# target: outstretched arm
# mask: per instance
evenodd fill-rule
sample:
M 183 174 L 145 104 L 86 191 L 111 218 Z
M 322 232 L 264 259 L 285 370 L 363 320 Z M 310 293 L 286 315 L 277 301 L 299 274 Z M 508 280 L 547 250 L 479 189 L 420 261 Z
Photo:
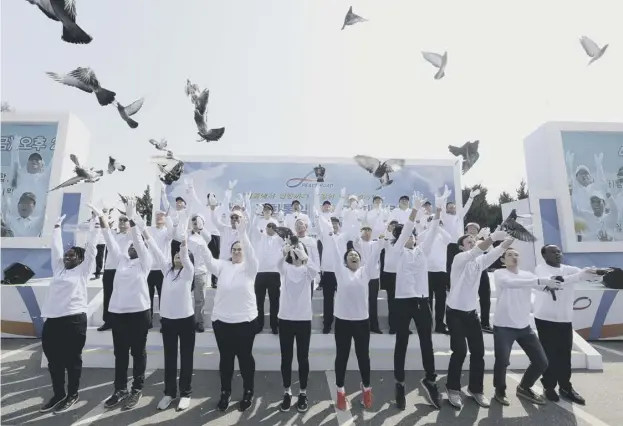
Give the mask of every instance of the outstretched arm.
M 239 227 L 240 229 L 239 236 L 244 255 L 244 264 L 246 273 L 250 276 L 255 277 L 259 268 L 259 263 L 252 245 L 249 239 L 248 234 L 248 229 L 247 218 L 241 218 Z
M 84 274 L 88 276 L 91 272 L 91 270 L 95 262 L 96 257 L 97 253 L 97 243 L 99 238 L 100 232 L 100 226 L 95 226 L 95 222 L 91 221 L 89 229 L 89 236 L 85 248 L 85 253 L 83 262 L 81 264 L 84 270 Z
M 52 270 L 55 275 L 61 272 L 64 267 L 64 263 L 63 259 L 64 255 L 62 238 L 62 234 L 61 225 L 63 220 L 65 216 L 63 214 L 58 220 L 54 227 L 53 234 L 51 249 L 51 262 Z
M 147 242 L 147 246 L 152 255 L 154 261 L 160 270 L 165 274 L 166 274 L 169 268 L 169 261 L 166 259 L 154 240 L 148 228 L 147 228 L 142 232 Z

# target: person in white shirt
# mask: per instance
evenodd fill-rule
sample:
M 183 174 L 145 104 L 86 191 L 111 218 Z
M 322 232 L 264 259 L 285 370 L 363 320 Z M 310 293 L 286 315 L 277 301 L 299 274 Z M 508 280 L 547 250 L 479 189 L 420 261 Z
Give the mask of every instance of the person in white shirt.
M 319 224 L 324 235 L 325 259 L 332 255 L 335 274 L 337 281 L 337 293 L 335 307 L 335 336 L 336 346 L 335 369 L 337 392 L 337 408 L 341 410 L 348 410 L 348 402 L 344 388 L 346 370 L 352 342 L 354 340 L 356 355 L 362 380 L 361 386 L 364 407 L 368 409 L 372 407 L 373 399 L 370 377 L 370 362 L 369 353 L 370 327 L 368 313 L 368 289 L 370 277 L 374 275 L 377 266 L 376 262 L 365 263 L 360 254 L 354 248 L 344 249 L 343 238 L 333 233 L 333 228 L 326 219 L 319 217 Z M 379 258 L 381 245 L 376 245 L 370 259 Z M 330 245 L 332 250 L 327 250 Z
M 103 270 L 104 266 L 104 261 L 106 249 L 105 240 L 103 233 L 100 233 L 100 236 L 97 242 L 97 246 L 96 265 L 94 275 L 90 280 L 95 280 L 99 279 L 102 275 Z M 106 217 L 109 223 L 109 225 L 112 220 L 109 210 L 107 208 L 103 208 L 102 211 Z M 89 223 L 92 222 L 96 223 L 99 227 L 99 218 L 96 217 L 94 212 L 89 220 Z
M 155 216 L 155 226 L 149 227 L 150 240 L 148 245 L 151 251 L 151 246 L 155 245 L 165 258 L 169 258 L 171 254 L 171 243 L 173 235 L 173 230 L 168 229 L 166 225 L 166 213 L 162 211 L 156 211 Z M 160 304 L 162 301 L 162 288 L 164 276 L 160 266 L 157 262 L 154 262 L 151 270 L 147 278 L 150 298 L 150 330 L 153 326 L 153 315 L 154 297 L 157 290 Z
M 256 224 L 256 219 L 254 218 L 251 228 L 252 236 L 251 240 L 258 258 L 259 265 L 257 274 L 255 278 L 255 286 L 256 301 L 258 312 L 258 332 L 263 331 L 265 319 L 264 308 L 266 293 L 268 293 L 269 299 L 269 324 L 273 334 L 278 334 L 278 315 L 280 295 L 281 277 L 279 271 L 278 263 L 283 258 L 282 249 L 284 241 L 276 232 L 277 224 L 268 221 L 263 232 L 258 232 Z
M 14 193 L 20 194 L 28 192 L 32 193 L 39 202 L 35 207 L 33 214 L 34 217 L 40 217 L 45 215 L 46 208 L 47 192 L 50 181 L 50 174 L 51 168 L 46 166 L 42 156 L 37 152 L 30 154 L 27 159 L 25 168 L 23 168 L 19 158 L 19 152 L 25 150 L 18 147 L 19 143 L 18 137 L 14 138 L 15 146 L 11 151 L 11 155 L 13 164 L 14 175 L 11 181 L 11 187 Z
M 530 325 L 530 316 L 532 305 L 531 297 L 533 289 L 544 290 L 556 290 L 562 288 L 559 281 L 546 278 L 539 278 L 534 274 L 519 269 L 520 253 L 511 247 L 504 251 L 502 262 L 505 268 L 494 271 L 494 277 L 497 294 L 497 302 L 493 320 L 494 330 L 495 361 L 494 366 L 494 386 L 495 390 L 494 399 L 504 406 L 511 405 L 506 395 L 506 375 L 513 344 L 517 342 L 528 356 L 530 363 L 517 387 L 516 395 L 533 403 L 543 405 L 546 401 L 542 396 L 535 393 L 531 388 L 548 366 L 548 360 L 539 340 Z
M 178 412 L 187 408 L 190 404 L 191 386 L 196 332 L 195 327 L 195 317 L 191 292 L 191 287 L 194 275 L 194 259 L 193 254 L 189 252 L 187 241 L 183 233 L 179 252 L 172 255 L 169 251 L 166 256 L 161 250 L 161 245 L 156 242 L 150 230 L 146 229 L 143 233 L 155 263 L 161 270 L 163 278 L 160 296 L 160 319 L 165 361 L 164 376 L 164 396 L 156 407 L 160 410 L 165 410 L 177 396 L 177 376 L 178 340 L 179 342 L 180 368 L 179 380 L 180 400 L 177 407 Z
M 549 366 L 545 371 L 541 380 L 546 399 L 556 402 L 560 400 L 555 388 L 558 385 L 561 396 L 571 401 L 582 405 L 586 402 L 575 390 L 571 383 L 571 355 L 573 344 L 573 329 L 572 325 L 573 315 L 574 293 L 576 284 L 581 281 L 596 281 L 601 278 L 593 268 L 582 269 L 568 265 L 562 264 L 563 255 L 559 247 L 555 245 L 544 245 L 540 251 L 545 263 L 537 266 L 534 274 L 541 278 L 559 277 L 563 279 L 562 288 L 556 292 L 556 301 L 549 292 L 537 292 L 534 307 L 535 324 L 538 332 L 538 336 L 549 362 Z
M 399 409 L 404 410 L 406 406 L 405 393 L 405 372 L 404 368 L 410 333 L 409 328 L 411 321 L 415 322 L 420 345 L 425 376 L 421 381 L 431 403 L 435 408 L 439 409 L 441 401 L 437 386 L 432 341 L 432 315 L 428 298 L 429 294 L 427 257 L 430 251 L 437 232 L 441 209 L 439 208 L 423 240 L 416 244 L 418 237 L 414 232 L 415 226 L 415 219 L 419 210 L 416 205 L 412 210 L 404 225 L 396 225 L 393 230 L 394 244 L 386 249 L 386 257 L 392 257 L 396 259 L 396 293 L 394 302 L 396 335 L 394 354 L 394 375 L 396 382 L 396 402 Z
M 371 239 L 378 239 L 380 235 L 384 235 L 386 231 L 389 217 L 389 211 L 383 208 L 383 199 L 377 195 L 373 195 L 373 207 L 365 213 L 364 223 L 368 224 L 372 230 Z
M 341 223 L 342 221 L 341 231 L 344 235 L 347 241 L 352 241 L 359 237 L 362 222 L 365 216 L 365 213 L 362 209 L 362 202 L 358 200 L 357 196 L 351 195 L 347 198 L 346 207 L 341 210 Z M 345 194 L 346 190 L 345 188 L 341 190 Z
M 383 334 L 379 327 L 378 316 L 378 294 L 380 287 L 380 252 L 385 246 L 384 234 L 379 235 L 379 239 L 372 240 L 373 231 L 371 226 L 364 224 L 361 229 L 361 236 L 353 241 L 353 247 L 360 253 L 364 264 L 375 264 L 376 266 L 369 278 L 368 289 L 369 299 L 368 301 L 369 311 L 370 333 Z
M 477 243 L 475 237 L 466 234 L 457 240 L 461 252 L 454 257 L 450 278 L 451 284 L 447 302 L 447 322 L 450 332 L 451 355 L 449 363 L 446 387 L 450 404 L 459 409 L 463 406 L 461 395 L 461 374 L 463 363 L 467 355 L 468 347 L 470 353 L 468 394 L 482 407 L 486 408 L 490 406 L 490 401 L 483 395 L 484 365 L 484 341 L 477 311 L 478 301 L 478 290 L 482 273 L 515 241 L 507 236 L 506 232 L 497 230 L 486 239 Z M 500 246 L 487 252 L 493 242 L 505 240 Z
M 205 332 L 204 321 L 205 291 L 208 281 L 208 270 L 203 257 L 204 250 L 209 250 L 209 244 L 204 239 L 201 234 L 201 230 L 205 228 L 205 221 L 202 215 L 193 213 L 191 217 L 191 231 L 188 240 L 188 248 L 195 258 L 194 263 L 194 276 L 191 288 L 193 294 L 194 302 L 195 328 L 197 332 L 201 333 Z M 177 226 L 176 221 L 173 226 Z M 180 235 L 183 236 L 182 232 Z
M 456 203 L 451 201 L 446 203 L 444 211 L 441 217 L 445 228 L 452 238 L 453 242 L 458 240 L 464 233 L 464 222 L 465 216 L 469 211 L 473 203 L 475 197 L 482 192 L 478 189 L 473 189 L 470 193 L 469 198 L 462 208 L 457 209 Z
M 403 194 L 399 199 L 398 207 L 393 209 L 390 213 L 389 221 L 396 221 L 400 224 L 404 224 L 408 219 L 411 212 L 409 208 L 409 196 Z
M 308 224 L 299 218 L 295 224 L 296 234 L 300 243 L 302 243 L 305 247 L 311 262 L 317 266 L 317 273 L 312 279 L 310 286 L 311 286 L 311 296 L 313 299 L 314 282 L 320 282 L 320 266 L 321 262 L 319 252 L 319 241 L 312 237 L 307 235 Z
M 445 230 L 443 221 L 440 221 L 436 229 L 436 233 L 427 259 L 429 290 L 429 302 L 432 312 L 434 304 L 435 333 L 449 334 L 444 320 L 446 307 L 446 299 L 450 286 L 450 277 L 447 271 L 447 247 L 452 241 L 452 237 Z M 427 229 L 421 233 L 423 238 L 430 229 Z M 430 215 L 427 225 L 434 218 Z M 445 197 L 443 200 L 445 205 Z
M 393 303 L 395 299 L 396 283 L 396 264 L 397 258 L 394 256 L 387 256 L 387 249 L 381 249 L 380 262 L 380 268 L 381 272 L 380 279 L 380 288 L 386 291 L 388 310 L 389 334 L 395 334 L 394 313 Z M 393 229 L 399 224 L 397 220 L 393 220 L 388 223 L 386 235 L 393 235 Z
M 345 189 L 342 189 L 343 193 L 341 193 L 339 201 L 335 209 L 331 208 L 333 207 L 329 200 L 324 201 L 320 205 L 320 186 L 315 186 L 314 191 L 313 206 L 314 210 L 318 212 L 318 214 L 328 220 L 332 217 L 340 217 L 343 206 L 344 205 Z
M 308 223 L 310 223 L 310 219 L 309 216 L 301 211 L 302 208 L 299 200 L 293 200 L 291 204 L 293 211 L 285 216 L 284 226 L 292 230 L 293 234 L 295 231 L 295 222 L 299 219 L 305 220 Z
M 130 219 L 130 233 L 133 243 L 123 252 L 111 233 L 101 211 L 90 205 L 89 206 L 100 218 L 100 225 L 104 230 L 107 246 L 117 265 L 113 285 L 113 290 L 109 307 L 109 312 L 112 329 L 115 360 L 115 369 L 114 394 L 104 402 L 105 408 L 111 408 L 125 400 L 125 409 L 135 408 L 141 398 L 144 384 L 147 358 L 146 345 L 150 319 L 150 304 L 147 277 L 151 270 L 153 259 L 148 250 L 138 229 L 144 229 L 144 223 L 136 213 L 135 200 L 129 200 L 126 206 L 126 214 Z M 133 359 L 133 380 L 131 394 L 127 389 L 127 373 L 130 351 Z
M 63 253 L 63 248 L 61 224 L 65 216 L 63 215 L 57 221 L 54 227 L 51 254 L 52 276 L 41 313 L 45 320 L 42 333 L 42 348 L 48 362 L 48 367 L 52 381 L 53 397 L 41 407 L 40 412 L 53 411 L 57 413 L 66 411 L 79 400 L 78 392 L 82 368 L 82 351 L 86 341 L 88 301 L 87 292 L 87 281 L 95 260 L 96 246 L 99 230 L 92 224 L 88 240 L 85 248 L 73 246 Z M 65 374 L 66 370 L 68 380 L 67 393 L 65 389 Z
M 220 247 L 219 251 L 221 255 L 228 259 L 228 254 L 230 251 L 232 244 L 240 239 L 240 234 L 238 228 L 243 213 L 239 210 L 233 210 L 227 214 L 229 214 L 229 224 L 224 223 L 214 210 L 210 212 L 212 221 L 220 233 Z
M 306 392 L 309 373 L 309 350 L 312 324 L 312 302 L 307 293 L 309 284 L 319 271 L 319 266 L 310 259 L 305 245 L 295 236 L 291 236 L 282 248 L 282 255 L 278 263 L 282 284 L 279 303 L 279 335 L 281 354 L 281 369 L 283 384 L 285 390 L 280 410 L 289 411 L 292 400 L 291 382 L 294 341 L 296 342 L 300 389 L 296 406 L 299 412 L 306 412 L 308 408 L 308 402 Z M 296 223 L 305 222 L 299 219 Z
M 278 221 L 274 218 L 272 216 L 274 212 L 274 207 L 269 203 L 262 204 L 258 204 L 256 207 L 256 215 L 253 219 L 253 230 L 257 237 L 257 233 L 264 233 L 266 229 L 267 223 L 272 223 L 278 226 L 279 225 Z
M 619 214 L 617 205 L 614 199 L 610 193 L 602 194 L 604 193 L 596 192 L 590 196 L 590 210 L 578 210 L 576 213 L 579 218 L 584 221 L 586 229 L 582 233 L 582 241 L 595 241 L 608 242 L 613 241 L 617 233 L 618 218 Z
M 258 329 L 257 317 L 258 313 L 254 288 L 254 284 L 259 265 L 257 257 L 247 234 L 247 218 L 240 218 L 237 223 L 239 239 L 231 244 L 227 260 L 213 258 L 209 250 L 205 250 L 204 258 L 208 271 L 219 278 L 219 285 L 216 291 L 212 316 L 212 324 L 220 355 L 219 369 L 221 380 L 221 393 L 217 408 L 221 411 L 227 410 L 231 399 L 231 385 L 234 369 L 234 361 L 237 356 L 243 383 L 243 396 L 239 404 L 239 410 L 244 411 L 252 406 L 254 387 L 255 361 L 252 353 L 254 340 Z M 202 235 L 207 242 L 211 237 L 204 228 Z
M 3 220 L 5 224 L 12 232 L 14 237 L 40 237 L 45 217 L 43 213 L 38 216 L 34 215 L 37 203 L 35 194 L 31 192 L 25 192 L 20 195 L 17 205 L 17 214 L 15 214 L 12 205 L 12 201 L 13 197 L 8 195 L 8 193 L 3 196 Z

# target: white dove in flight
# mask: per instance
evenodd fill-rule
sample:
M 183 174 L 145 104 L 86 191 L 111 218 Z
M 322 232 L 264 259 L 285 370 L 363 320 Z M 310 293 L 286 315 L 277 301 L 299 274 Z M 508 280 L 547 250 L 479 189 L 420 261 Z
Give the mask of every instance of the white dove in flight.
M 437 81 L 445 76 L 445 70 L 447 63 L 447 51 L 442 56 L 436 53 L 430 52 L 421 52 L 425 60 L 437 68 L 438 70 L 434 77 Z
M 589 65 L 602 57 L 609 45 L 607 44 L 600 48 L 593 40 L 583 35 L 580 39 L 581 44 L 586 53 L 591 59 L 588 64 Z

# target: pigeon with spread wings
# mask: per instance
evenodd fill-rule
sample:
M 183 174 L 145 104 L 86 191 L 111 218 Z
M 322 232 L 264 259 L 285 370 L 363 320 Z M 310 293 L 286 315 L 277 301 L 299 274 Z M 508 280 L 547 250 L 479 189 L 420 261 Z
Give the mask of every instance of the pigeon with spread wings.
M 208 142 L 220 140 L 225 131 L 225 127 L 221 128 L 208 129 L 207 124 L 207 108 L 209 97 L 209 90 L 204 89 L 198 97 L 194 114 L 194 119 L 198 129 L 198 134 L 201 138 L 197 142 L 205 141 Z
M 591 59 L 588 64 L 589 65 L 603 56 L 609 45 L 607 44 L 600 48 L 595 42 L 586 36 L 582 36 L 580 39 L 581 44 L 586 53 Z
M 289 239 L 294 235 L 291 229 L 287 227 L 276 227 L 275 232 L 280 238 L 285 239 L 283 240 Z
M 138 112 L 143 106 L 144 98 L 140 98 L 140 99 L 125 107 L 118 102 L 117 103 L 117 108 L 120 115 L 123 120 L 128 124 L 130 128 L 137 128 L 139 124 L 134 120 L 129 118 Z
M 112 174 L 115 170 L 124 171 L 125 171 L 126 167 L 126 166 L 121 164 L 120 162 L 113 158 L 114 157 L 109 156 L 109 160 L 108 167 L 107 172 L 108 170 L 108 174 Z
M 381 186 L 376 189 L 379 190 L 389 185 L 394 182 L 390 177 L 390 173 L 396 172 L 405 166 L 405 159 L 390 159 L 384 162 L 382 162 L 375 158 L 363 155 L 358 155 L 353 158 L 360 166 L 380 180 Z
M 115 99 L 116 93 L 106 89 L 102 88 L 93 70 L 87 67 L 79 67 L 67 74 L 63 75 L 51 72 L 46 72 L 47 75 L 56 81 L 67 86 L 74 87 L 88 93 L 95 93 L 98 101 L 101 106 L 105 106 L 111 104 Z
M 438 69 L 438 70 L 434 77 L 437 81 L 445 76 L 445 70 L 447 63 L 448 56 L 446 51 L 442 56 L 436 53 L 430 52 L 422 52 L 424 59 Z
M 168 143 L 166 139 L 162 138 L 159 142 L 154 139 L 149 139 L 149 141 L 157 150 L 166 152 L 166 158 L 169 159 L 174 159 L 172 151 L 167 149 Z
M 97 182 L 103 175 L 103 170 L 94 170 L 94 168 L 88 168 L 81 166 L 78 159 L 74 154 L 70 154 L 70 159 L 75 165 L 74 172 L 76 175 L 47 192 L 51 192 L 58 189 L 74 185 L 83 181 L 85 182 L 92 183 Z
M 182 161 L 178 161 L 176 165 L 170 170 L 167 170 L 165 166 L 158 164 L 158 167 L 163 176 L 160 176 L 160 180 L 166 185 L 170 185 L 174 182 L 178 181 L 183 173 L 184 169 L 184 164 Z
M 513 209 L 509 215 L 504 222 L 500 225 L 500 229 L 508 233 L 512 237 L 518 240 L 526 242 L 534 242 L 538 239 L 525 227 L 521 224 L 516 221 L 520 217 L 527 217 L 524 215 L 518 215 L 516 209 Z
M 479 140 L 472 142 L 467 142 L 460 147 L 452 146 L 453 145 L 448 146 L 449 151 L 455 156 L 462 156 L 462 174 L 466 173 L 472 168 L 479 158 L 479 154 L 478 150 L 479 146 Z
M 368 20 L 354 13 L 353 14 L 353 9 L 351 5 L 345 17 L 343 25 L 342 30 L 347 26 L 350 26 L 358 23 L 367 22 Z
M 47 17 L 55 21 L 61 22 L 63 26 L 63 30 L 61 38 L 64 42 L 75 44 L 87 44 L 92 41 L 92 37 L 85 32 L 76 22 L 76 11 L 75 0 L 26 0 L 30 3 L 37 6 Z

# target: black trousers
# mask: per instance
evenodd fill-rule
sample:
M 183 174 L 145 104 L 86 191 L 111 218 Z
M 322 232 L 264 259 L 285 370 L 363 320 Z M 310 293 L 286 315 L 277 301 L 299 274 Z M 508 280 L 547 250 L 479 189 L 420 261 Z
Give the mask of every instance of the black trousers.
M 104 299 L 103 304 L 103 319 L 104 323 L 110 323 L 111 317 L 109 311 L 109 305 L 113 290 L 113 285 L 116 269 L 105 269 L 103 275 L 102 279 L 103 289 L 103 295 Z
M 378 294 L 380 287 L 380 279 L 376 278 L 369 281 L 369 321 L 371 330 L 379 330 L 378 313 Z
M 309 366 L 309 350 L 311 335 L 311 321 L 297 321 L 285 320 L 279 319 L 279 335 L 281 354 L 281 370 L 284 388 L 289 388 L 291 385 L 292 365 L 294 342 L 296 340 L 297 355 L 300 389 L 305 390 L 307 386 L 310 367 Z
M 480 313 L 481 311 L 480 319 L 482 326 L 490 326 L 490 319 L 491 297 L 491 291 L 490 280 L 488 272 L 484 270 L 481 276 L 478 293 L 479 297 L 480 307 Z
M 385 290 L 387 295 L 388 313 L 388 319 L 389 323 L 390 333 L 396 331 L 395 316 L 395 310 L 394 306 L 396 283 L 396 273 L 384 272 L 383 270 L 381 273 L 381 285 Z
M 213 234 L 211 240 L 208 244 L 208 248 L 210 251 L 214 259 L 219 259 L 220 257 L 220 236 L 214 235 Z M 218 279 L 216 275 L 212 274 L 211 275 L 211 281 L 212 287 L 216 287 Z
M 334 317 L 334 300 L 337 287 L 337 280 L 334 272 L 322 272 L 321 283 L 323 294 L 323 324 L 325 329 L 330 329 L 333 323 Z
M 483 384 L 485 363 L 484 360 L 484 340 L 480 321 L 476 310 L 470 312 L 452 309 L 448 307 L 446 312 L 447 316 L 447 323 L 450 333 L 450 343 L 452 352 L 448 368 L 447 383 L 447 389 L 461 391 L 461 374 L 464 361 L 466 357 L 468 347 L 470 354 L 469 381 L 468 389 L 473 393 L 483 393 Z
M 352 342 L 354 339 L 356 357 L 357 358 L 363 386 L 370 387 L 370 362 L 369 353 L 370 331 L 368 319 L 357 321 L 343 320 L 337 317 L 335 320 L 335 332 L 336 352 L 335 363 L 336 387 L 344 387 L 345 377 Z
M 96 261 L 95 277 L 99 277 L 101 275 L 103 267 L 104 261 L 105 248 L 106 248 L 105 244 L 97 244 L 96 248 L 97 250 L 95 262 Z
M 319 238 L 317 241 L 317 246 L 319 255 L 319 259 L 321 265 L 322 264 L 323 252 L 323 247 L 322 243 Z M 321 279 L 319 283 L 318 284 L 319 289 L 321 289 L 323 284 Z
M 435 322 L 436 327 L 444 326 L 444 321 L 446 306 L 447 291 L 449 290 L 449 284 L 450 282 L 448 272 L 428 272 L 429 284 L 429 303 L 432 312 L 434 304 Z
M 428 298 L 399 298 L 394 300 L 395 311 L 396 333 L 394 356 L 394 375 L 397 382 L 404 383 L 405 379 L 405 359 L 410 335 L 409 330 L 411 319 L 415 321 L 418 337 L 420 342 L 421 354 L 426 379 L 433 381 L 437 380 L 436 379 L 434 355 L 432 341 L 432 315 L 429 303 Z
M 220 355 L 219 369 L 221 380 L 221 391 L 231 392 L 231 384 L 233 376 L 235 359 L 237 356 L 243 383 L 244 391 L 249 390 L 253 391 L 254 387 L 255 361 L 252 353 L 254 341 L 258 327 L 257 320 L 240 323 L 225 323 L 221 321 L 214 321 L 212 324 Z
M 161 318 L 161 330 L 164 348 L 165 370 L 164 374 L 165 378 L 165 387 L 164 394 L 173 398 L 177 398 L 177 385 L 176 381 L 177 375 L 178 341 L 179 341 L 180 366 L 179 385 L 180 393 L 181 397 L 188 397 L 192 394 L 191 385 L 193 370 L 193 364 L 196 332 L 194 314 L 186 318 L 176 319 Z
M 42 349 L 48 361 L 48 368 L 50 373 L 54 395 L 58 397 L 77 394 L 82 370 L 82 351 L 86 341 L 87 319 L 86 313 L 56 318 L 47 318 L 44 324 L 42 334 Z M 66 394 L 65 389 L 65 374 L 66 370 L 68 385 Z
M 554 322 L 539 319 L 535 318 L 535 323 L 538 333 L 539 339 L 549 362 L 547 368 L 544 372 L 541 381 L 545 389 L 555 389 L 557 385 L 562 389 L 567 390 L 571 389 L 571 353 L 573 345 L 573 330 L 572 323 Z
M 151 304 L 150 315 L 150 323 L 153 318 L 154 297 L 157 290 L 159 298 L 159 303 L 161 303 L 162 293 L 162 285 L 164 277 L 162 271 L 158 270 L 153 270 L 148 274 L 147 281 L 148 285 Z
M 279 324 L 278 317 L 281 279 L 279 272 L 260 272 L 256 274 L 255 285 L 255 290 L 258 313 L 258 326 L 259 330 L 263 330 L 265 317 L 264 306 L 266 294 L 268 291 L 269 301 L 269 305 L 270 325 L 271 329 L 276 330 Z
M 148 329 L 150 320 L 150 310 L 141 311 L 141 312 L 117 314 L 115 313 L 110 313 L 112 324 L 112 328 L 115 362 L 115 391 L 127 389 L 127 372 L 129 364 L 129 356 L 131 352 L 133 362 L 133 379 L 132 390 L 142 390 L 144 383 L 147 357 L 146 350 L 146 345 Z

